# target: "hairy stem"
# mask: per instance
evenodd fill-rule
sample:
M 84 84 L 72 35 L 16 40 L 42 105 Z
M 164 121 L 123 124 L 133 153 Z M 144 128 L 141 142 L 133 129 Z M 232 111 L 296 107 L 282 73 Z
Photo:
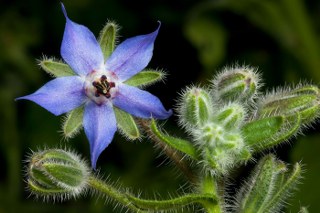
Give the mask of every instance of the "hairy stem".
M 209 203 L 214 206 L 217 202 L 216 196 L 207 193 L 199 194 L 188 194 L 178 197 L 166 200 L 152 200 L 142 199 L 138 198 L 127 192 L 120 191 L 111 186 L 95 177 L 91 176 L 88 181 L 89 186 L 95 190 L 113 199 L 122 204 L 122 205 L 135 212 L 150 212 L 165 210 L 175 209 L 192 204 L 197 203 L 201 204 L 204 206 Z
M 215 200 L 215 202 L 207 202 L 203 203 L 203 205 L 207 213 L 221 213 L 223 212 L 222 207 L 220 203 L 219 197 L 219 193 L 217 187 L 217 183 L 214 177 L 209 174 L 205 174 L 200 186 L 201 193 L 210 194 L 218 199 Z
M 89 186 L 99 192 L 102 193 L 108 197 L 109 197 L 113 199 L 122 204 L 122 205 L 135 212 L 147 212 L 146 210 L 140 209 L 136 206 L 129 200 L 127 195 L 117 190 L 113 187 L 109 185 L 108 185 L 103 181 L 98 179 L 98 178 L 91 176 L 88 181 Z

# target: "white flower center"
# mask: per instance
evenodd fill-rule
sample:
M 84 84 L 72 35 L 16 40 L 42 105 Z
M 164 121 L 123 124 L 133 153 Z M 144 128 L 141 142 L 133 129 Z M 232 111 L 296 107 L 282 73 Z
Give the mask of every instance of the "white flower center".
M 115 97 L 117 90 L 117 85 L 118 81 L 117 80 L 117 76 L 113 73 L 111 72 L 99 71 L 92 70 L 86 77 L 84 86 L 86 95 L 93 101 L 99 105 L 111 100 L 111 99 Z

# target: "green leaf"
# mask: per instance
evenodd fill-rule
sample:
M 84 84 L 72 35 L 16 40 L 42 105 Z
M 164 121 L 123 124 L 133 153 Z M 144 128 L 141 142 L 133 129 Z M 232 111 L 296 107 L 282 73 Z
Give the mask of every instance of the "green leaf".
M 297 112 L 295 116 L 286 117 L 286 121 L 282 126 L 282 128 L 280 132 L 270 139 L 263 142 L 263 147 L 256 147 L 258 148 L 254 150 L 257 152 L 261 151 L 264 149 L 269 148 L 287 140 L 298 132 L 301 126 L 301 121 L 302 121 L 301 117 L 299 113 L 298 114 Z
M 301 126 L 301 117 L 299 113 L 297 113 L 294 115 L 286 117 L 284 116 L 280 116 L 270 117 L 251 122 L 247 124 L 241 129 L 244 134 L 245 141 L 253 150 L 253 152 L 259 152 L 277 145 L 287 140 L 298 132 Z
M 53 181 L 57 183 L 57 185 L 62 184 L 62 186 L 66 185 L 69 187 L 77 187 L 82 184 L 85 178 L 85 174 L 80 166 L 75 166 L 62 163 L 50 162 L 44 162 L 42 166 L 47 174 L 49 175 L 52 180 Z
M 157 71 L 152 69 L 147 69 L 145 70 L 140 72 L 135 75 L 126 81 L 124 83 L 131 86 L 146 86 L 162 80 L 165 78 L 165 73 L 161 71 Z
M 117 36 L 118 26 L 113 22 L 107 22 L 107 23 L 101 31 L 100 34 L 99 39 L 99 43 L 105 59 L 106 59 L 111 55 L 114 50 Z
M 79 131 L 82 126 L 84 109 L 84 106 L 81 106 L 73 110 L 66 115 L 65 120 L 63 124 L 63 133 L 66 138 L 71 138 L 75 136 Z
M 281 129 L 282 126 L 284 122 L 284 116 L 273 116 L 275 117 L 270 117 L 264 118 L 257 120 L 252 121 L 243 126 L 241 130 L 245 139 L 245 143 L 250 146 L 256 147 L 262 144 L 261 143 L 261 142 L 269 139 L 276 135 Z
M 70 76 L 76 75 L 70 67 L 66 64 L 62 62 L 57 61 L 53 59 L 42 59 L 39 64 L 41 68 L 51 75 L 55 77 L 59 77 Z
M 117 124 L 119 128 L 121 133 L 122 133 L 128 138 L 132 140 L 136 139 L 140 137 L 140 133 L 136 123 L 131 115 L 115 107 L 114 106 L 114 111 L 116 116 Z
M 194 159 L 198 159 L 198 155 L 195 148 L 189 141 L 174 137 L 167 135 L 163 133 L 157 128 L 156 121 L 153 119 L 152 118 L 151 125 L 151 131 L 162 141 L 168 145 L 188 155 L 192 158 Z

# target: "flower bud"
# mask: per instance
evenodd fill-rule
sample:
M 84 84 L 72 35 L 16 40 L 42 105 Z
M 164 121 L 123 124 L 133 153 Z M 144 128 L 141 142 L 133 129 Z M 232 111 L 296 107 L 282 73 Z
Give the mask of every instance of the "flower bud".
M 238 68 L 226 69 L 215 77 L 213 81 L 214 89 L 213 93 L 216 95 L 219 100 L 226 102 L 235 101 L 246 102 L 252 99 L 257 92 L 258 87 L 259 89 L 260 78 L 259 74 L 251 68 L 247 67 L 240 67 Z
M 296 88 L 292 90 L 284 90 L 277 91 L 273 93 L 267 94 L 258 105 L 258 117 L 263 117 L 277 115 L 285 115 L 287 116 L 294 115 L 297 113 L 299 113 L 302 119 L 302 123 L 305 124 L 311 123 L 313 121 L 319 116 L 320 108 L 320 91 L 318 87 L 311 85 L 307 85 L 301 86 L 301 85 Z
M 212 112 L 212 107 L 213 109 L 211 98 L 209 94 L 206 90 L 196 87 L 192 87 L 194 88 L 188 88 L 183 95 L 181 99 L 181 105 L 179 106 L 180 122 L 182 125 L 187 126 L 202 126 L 210 119 Z
M 300 164 L 296 163 L 292 169 L 288 169 L 286 165 L 281 161 L 277 160 L 274 155 L 268 155 L 263 157 L 256 166 L 253 172 L 249 178 L 244 184 L 237 194 L 234 208 L 236 212 L 280 212 L 280 211 L 286 203 L 286 199 L 292 195 L 292 191 L 295 189 L 301 178 L 301 174 L 302 172 Z
M 231 103 L 223 108 L 217 113 L 216 118 L 217 122 L 222 125 L 227 129 L 230 129 L 237 128 L 241 125 L 243 121 L 245 116 L 245 112 L 244 107 L 243 107 L 240 105 L 235 103 Z
M 85 190 L 87 184 L 87 180 L 90 173 L 88 168 L 84 162 L 78 156 L 73 153 L 69 152 L 59 149 L 51 149 L 33 153 L 28 160 L 29 162 L 27 169 L 27 181 L 29 190 L 38 197 L 44 197 L 44 199 L 50 198 L 63 200 L 63 199 L 71 197 L 75 197 Z

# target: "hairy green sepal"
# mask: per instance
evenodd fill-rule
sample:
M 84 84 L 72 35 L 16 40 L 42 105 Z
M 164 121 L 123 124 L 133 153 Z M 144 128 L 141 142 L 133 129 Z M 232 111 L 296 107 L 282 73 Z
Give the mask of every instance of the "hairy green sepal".
M 100 33 L 100 35 L 98 40 L 102 51 L 105 59 L 109 58 L 112 53 L 114 50 L 116 42 L 118 27 L 114 22 L 108 22 L 104 27 Z
M 151 69 L 147 69 L 138 73 L 129 79 L 124 82 L 126 84 L 132 86 L 145 86 L 150 85 L 159 81 L 164 80 L 162 79 L 166 76 L 165 75 L 162 71 L 158 71 Z
M 140 137 L 140 132 L 138 127 L 133 117 L 129 114 L 115 107 L 114 106 L 114 110 L 116 117 L 118 128 L 119 128 L 121 133 L 122 133 L 128 138 L 132 140 L 136 139 Z
M 79 108 L 74 109 L 67 114 L 64 121 L 63 126 L 63 133 L 66 138 L 71 138 L 75 136 L 78 133 L 82 126 L 83 120 L 84 106 L 77 107 Z
M 55 77 L 60 77 L 71 76 L 76 75 L 72 69 L 66 64 L 62 62 L 54 60 L 55 59 L 42 59 L 39 64 L 42 69 L 51 75 Z

